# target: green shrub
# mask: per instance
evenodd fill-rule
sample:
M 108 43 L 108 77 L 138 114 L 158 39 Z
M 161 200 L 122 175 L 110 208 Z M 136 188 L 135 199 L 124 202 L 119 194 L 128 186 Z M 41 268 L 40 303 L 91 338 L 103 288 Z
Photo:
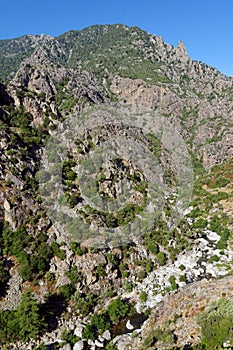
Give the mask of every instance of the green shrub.
M 76 336 L 72 333 L 74 332 L 67 332 L 65 329 L 62 333 L 62 340 L 65 340 L 66 342 L 74 345 L 74 344 L 81 338 Z
M 78 255 L 80 256 L 86 253 L 87 251 L 87 249 L 85 248 L 81 248 L 79 243 L 75 242 L 71 242 L 70 245 L 71 249 Z
M 71 284 L 66 284 L 62 286 L 61 286 L 58 291 L 58 294 L 62 296 L 68 301 L 70 300 L 72 295 L 74 294 L 75 290 L 74 286 Z
M 158 242 L 156 242 L 152 240 L 148 240 L 147 244 L 146 245 L 148 249 L 149 249 L 151 253 L 156 255 L 159 251 L 159 247 L 157 243 Z
M 105 275 L 105 270 L 104 265 L 100 263 L 100 265 L 99 263 L 96 269 L 96 275 L 99 277 L 97 278 L 102 277 Z
M 129 276 L 128 265 L 122 262 L 119 264 L 119 269 L 123 278 L 127 278 Z
M 40 344 L 42 345 L 38 345 L 40 346 L 33 349 L 34 350 L 46 350 L 46 346 L 44 344 Z
M 160 266 L 164 266 L 166 264 L 167 260 L 166 254 L 165 253 L 161 251 L 161 253 L 160 251 L 157 255 L 157 259 Z
M 221 298 L 221 299 L 211 304 L 211 306 L 197 317 L 197 322 L 201 327 L 202 335 L 202 339 L 201 343 L 209 350 L 215 349 L 219 346 L 222 346 L 224 342 L 229 341 L 232 348 L 233 344 L 233 334 L 232 330 L 233 314 L 233 300 L 231 299 Z
M 89 324 L 87 324 L 83 330 L 82 335 L 83 338 L 86 339 L 95 340 L 96 338 L 96 333 L 94 327 L 93 327 Z
M 163 343 L 174 343 L 174 337 L 171 330 L 169 329 L 161 330 L 163 329 L 157 328 L 150 333 L 144 341 L 144 348 L 147 349 L 156 344 L 156 342 L 160 341 Z M 171 349 L 175 350 L 174 348 Z M 153 349 L 155 348 L 156 349 L 154 346 Z M 167 347 L 166 348 L 167 350 Z
M 169 279 L 169 281 L 171 285 L 172 290 L 174 291 L 178 289 L 178 286 L 176 282 L 175 276 L 170 276 Z
M 224 187 L 228 184 L 230 183 L 230 179 L 223 177 L 217 177 L 215 180 L 215 181 L 212 187 L 215 188 Z
M 82 281 L 83 279 L 82 273 L 79 271 L 78 270 L 76 265 L 72 266 L 70 270 L 65 274 L 69 277 L 72 284 L 75 284 Z
M 110 343 L 108 344 L 107 344 L 105 349 L 108 350 L 117 350 L 117 348 L 114 344 Z
M 94 308 L 96 304 L 96 297 L 93 293 L 89 293 L 85 294 L 83 293 L 75 292 L 74 297 L 73 295 L 72 300 L 75 304 L 75 306 L 79 311 L 82 315 L 87 316 Z
M 53 273 L 49 272 L 47 272 L 45 278 L 46 276 L 46 279 L 47 283 L 51 283 L 50 284 L 54 282 L 55 280 L 55 275 Z
M 106 313 L 101 313 L 103 314 L 94 314 L 91 319 L 90 325 L 98 331 L 102 331 L 109 330 L 110 328 L 110 321 Z
M 179 281 L 182 282 L 186 282 L 186 276 L 185 275 L 181 275 L 179 278 Z
M 146 302 L 147 298 L 147 294 L 144 290 L 140 295 L 139 300 L 145 302 Z
M 214 255 L 210 257 L 208 261 L 209 263 L 218 262 L 220 259 L 220 257 L 216 255 Z
M 208 223 L 207 220 L 206 220 L 203 218 L 199 218 L 194 222 L 193 227 L 196 228 L 202 229 L 206 228 Z
M 109 304 L 107 308 L 107 311 L 112 322 L 116 324 L 119 323 L 120 319 L 125 317 L 128 313 L 130 309 L 130 306 L 128 302 L 123 300 L 119 297 L 118 297 Z
M 133 288 L 133 284 L 130 282 L 126 282 L 124 286 L 127 293 L 128 291 L 128 293 L 132 292 Z
M 66 254 L 64 250 L 60 249 L 60 247 L 58 243 L 54 241 L 53 243 L 52 241 L 51 247 L 55 256 L 57 256 L 59 259 L 64 260 L 66 256 Z
M 146 272 L 149 273 L 153 270 L 153 262 L 151 260 L 147 259 L 146 262 L 146 267 L 145 265 L 146 269 Z

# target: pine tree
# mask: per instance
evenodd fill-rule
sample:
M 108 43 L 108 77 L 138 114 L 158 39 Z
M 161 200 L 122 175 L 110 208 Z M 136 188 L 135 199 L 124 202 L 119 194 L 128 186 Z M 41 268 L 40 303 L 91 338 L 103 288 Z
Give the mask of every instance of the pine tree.
M 27 341 L 31 338 L 35 339 L 39 334 L 44 327 L 44 320 L 41 316 L 39 310 L 39 306 L 37 302 L 33 296 L 31 291 L 30 290 L 26 290 L 22 295 L 21 303 L 20 304 L 17 310 L 17 316 L 19 324 L 19 338 L 24 340 Z

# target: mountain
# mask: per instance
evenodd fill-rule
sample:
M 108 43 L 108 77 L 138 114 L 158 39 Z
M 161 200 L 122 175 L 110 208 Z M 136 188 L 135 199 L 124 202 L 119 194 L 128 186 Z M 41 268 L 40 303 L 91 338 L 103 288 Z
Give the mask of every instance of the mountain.
M 187 132 L 188 142 L 197 155 L 199 159 L 204 158 L 204 165 L 208 167 L 222 160 L 232 156 L 232 149 L 225 144 L 224 138 L 231 139 L 232 97 L 232 78 L 223 75 L 215 69 L 204 64 L 190 59 L 182 42 L 175 48 L 163 42 L 162 38 L 151 35 L 136 27 L 129 27 L 121 25 L 95 26 L 87 28 L 82 31 L 72 31 L 55 38 L 43 35 L 39 37 L 33 36 L 27 36 L 17 39 L 1 41 L 0 66 L 0 74 L 3 80 L 15 73 L 19 67 L 18 72 L 13 80 L 14 89 L 35 93 L 36 84 L 35 77 L 40 81 L 47 79 L 43 84 L 51 86 L 44 92 L 49 96 L 57 93 L 58 85 L 64 78 L 74 82 L 77 71 L 85 71 L 95 78 L 111 99 L 126 100 L 130 103 L 135 102 L 155 108 L 164 115 L 169 115 L 178 118 Z M 35 67 L 40 67 L 39 75 L 42 74 L 40 65 L 43 65 L 44 76 L 40 79 L 36 77 Z M 57 73 L 51 76 L 51 68 Z M 41 87 L 37 86 L 38 92 Z M 227 143 L 231 145 L 231 140 Z
M 232 294 L 232 224 L 233 78 L 226 76 L 214 68 L 190 58 L 182 41 L 175 47 L 165 43 L 161 37 L 147 33 L 139 28 L 117 24 L 92 26 L 79 31 L 70 31 L 58 37 L 28 35 L 14 39 L 0 41 L 0 132 L 1 138 L 0 191 L 0 295 L 1 299 L 0 332 L 0 343 L 3 349 L 92 349 L 104 347 L 108 349 L 210 349 L 233 341 L 230 331 Z M 99 246 L 90 244 L 91 231 L 99 234 Z M 30 315 L 28 324 L 25 328 L 26 315 Z M 71 236 L 65 231 L 69 225 Z

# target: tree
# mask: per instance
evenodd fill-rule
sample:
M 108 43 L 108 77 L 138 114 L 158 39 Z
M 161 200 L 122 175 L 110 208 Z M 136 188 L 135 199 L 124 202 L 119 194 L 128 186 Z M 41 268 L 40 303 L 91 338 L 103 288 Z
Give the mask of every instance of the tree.
M 24 341 L 28 341 L 31 339 L 36 339 L 37 337 L 48 325 L 45 324 L 44 319 L 41 315 L 39 305 L 33 296 L 31 291 L 28 288 L 22 295 L 21 302 L 16 310 L 12 310 L 4 311 L 0 314 L 0 345 L 10 342 L 11 343 L 15 342 L 19 340 Z
M 84 329 L 82 335 L 83 338 L 86 339 L 95 340 L 96 337 L 95 330 L 91 325 L 87 324 Z
M 5 267 L 5 263 L 3 258 L 0 255 L 0 295 L 1 297 L 4 293 L 4 289 L 5 285 L 9 278 L 10 277 L 9 272 Z
M 39 311 L 39 306 L 37 302 L 33 296 L 31 290 L 26 290 L 22 295 L 21 302 L 16 312 L 16 316 L 18 320 L 19 330 L 19 338 L 29 342 L 30 338 L 36 339 L 39 334 L 45 325 L 44 320 Z
M 91 323 L 90 323 L 92 327 L 93 327 L 98 331 L 102 331 L 109 330 L 110 328 L 110 323 L 106 313 L 102 313 L 104 314 L 95 314 L 92 316 Z
M 130 305 L 119 297 L 114 300 L 108 305 L 107 311 L 112 322 L 116 324 L 120 321 L 121 318 L 125 317 L 128 313 L 130 309 Z
M 75 292 L 72 298 L 73 302 L 74 302 L 76 307 L 82 315 L 83 315 L 87 316 L 94 308 L 96 304 L 96 297 L 94 294 L 90 293 L 84 294 L 85 293 L 81 294 L 79 292 Z
M 66 301 L 69 301 L 71 297 L 74 293 L 75 291 L 75 287 L 71 284 L 64 284 L 66 285 L 62 285 L 59 289 L 58 294 L 59 295 L 64 297 Z

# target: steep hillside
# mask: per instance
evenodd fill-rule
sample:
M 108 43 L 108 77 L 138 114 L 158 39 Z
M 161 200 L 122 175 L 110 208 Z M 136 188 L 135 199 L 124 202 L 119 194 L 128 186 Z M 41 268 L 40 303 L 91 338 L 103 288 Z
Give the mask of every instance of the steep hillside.
M 50 84 L 50 95 L 57 94 L 57 89 L 50 80 L 56 79 L 56 84 L 76 79 L 71 76 L 78 71 L 86 71 L 98 80 L 98 85 L 102 86 L 112 100 L 128 103 L 137 103 L 156 109 L 163 115 L 170 118 L 179 118 L 182 127 L 181 131 L 192 151 L 199 160 L 204 161 L 204 165 L 208 167 L 232 156 L 232 87 L 232 78 L 225 76 L 213 68 L 208 66 L 203 63 L 191 60 L 186 51 L 184 44 L 180 42 L 176 48 L 163 42 L 162 38 L 151 35 L 136 27 L 129 27 L 121 25 L 95 26 L 87 28 L 82 31 L 72 31 L 55 38 L 49 37 L 44 35 L 39 37 L 28 36 L 17 39 L 2 42 L 3 48 L 0 59 L 4 64 L 4 68 L 0 69 L 0 77 L 10 77 L 18 67 L 18 63 L 22 61 L 22 66 L 10 85 L 11 89 L 34 93 L 37 82 L 33 82 L 37 73 L 42 76 L 39 80 L 48 80 L 36 89 L 45 88 L 42 92 L 48 93 L 47 88 L 42 85 Z M 56 78 L 46 72 L 53 70 L 58 71 Z M 75 99 L 69 103 L 70 112 L 75 104 Z M 70 95 L 70 85 L 62 87 Z M 17 54 L 21 57 L 19 61 Z M 38 72 L 37 67 L 41 67 Z M 72 94 L 68 97 L 72 98 Z
M 233 101 L 233 79 L 206 65 L 190 58 L 182 41 L 175 47 L 165 43 L 161 38 L 137 28 L 117 24 L 90 27 L 80 31 L 70 31 L 58 37 L 28 35 L 20 38 L 0 41 L 0 142 L 1 152 L 0 175 L 0 321 L 0 348 L 5 349 L 120 349 L 211 349 L 210 334 L 219 339 L 218 348 L 227 342 L 232 346 L 233 339 L 228 327 L 232 312 L 228 311 L 220 334 L 213 328 L 225 308 L 222 296 L 231 304 L 232 241 Z M 206 315 L 214 310 L 211 302 L 220 300 L 216 310 L 220 310 L 211 323 Z M 96 245 L 92 245 L 93 232 L 97 232 Z M 229 291 L 224 290 L 225 281 L 229 286 Z

